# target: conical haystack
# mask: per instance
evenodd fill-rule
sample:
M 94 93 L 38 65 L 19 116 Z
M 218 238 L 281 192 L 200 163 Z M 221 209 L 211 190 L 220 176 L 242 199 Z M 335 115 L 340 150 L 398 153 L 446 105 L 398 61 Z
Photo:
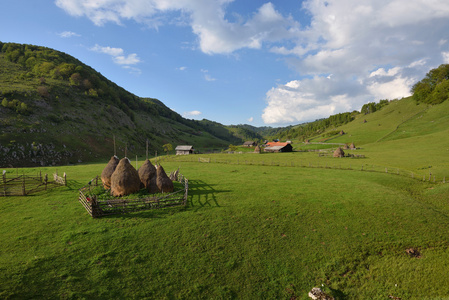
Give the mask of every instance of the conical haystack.
M 120 161 L 111 177 L 111 194 L 114 196 L 123 196 L 138 192 L 140 189 L 140 184 L 141 184 L 138 172 L 136 170 L 129 162 L 128 158 L 124 158 L 120 160 Z
M 106 189 L 110 189 L 111 185 L 111 177 L 115 170 L 119 162 L 119 160 L 116 156 L 112 156 L 110 160 L 106 166 L 103 170 L 101 174 L 101 179 L 103 183 L 104 188 Z
M 157 178 L 156 182 L 157 186 L 162 193 L 166 193 L 173 192 L 174 188 L 173 183 L 170 179 L 166 174 L 162 166 L 158 164 L 157 169 Z
M 142 184 L 146 189 L 149 184 L 151 179 L 156 176 L 156 169 L 150 160 L 146 160 L 143 164 L 138 170 L 139 177 Z
M 355 144 L 353 143 L 351 143 L 350 148 L 350 149 L 355 150 L 356 148 Z
M 350 147 L 346 144 L 345 144 L 343 149 L 346 150 L 350 149 L 348 148 Z
M 261 148 L 258 144 L 255 148 L 254 153 L 261 153 Z
M 345 154 L 342 148 L 341 147 L 337 148 L 334 152 L 333 157 L 344 157 Z

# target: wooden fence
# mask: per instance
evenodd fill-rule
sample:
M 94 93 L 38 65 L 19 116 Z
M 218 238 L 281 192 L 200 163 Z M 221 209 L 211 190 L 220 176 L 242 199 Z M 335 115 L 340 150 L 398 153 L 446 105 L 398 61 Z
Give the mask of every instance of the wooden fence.
M 94 218 L 110 215 L 127 213 L 137 211 L 156 209 L 178 206 L 185 206 L 187 202 L 188 192 L 188 179 L 181 174 L 179 174 L 177 180 L 179 182 L 183 185 L 184 188 L 168 194 L 163 194 L 151 195 L 147 197 L 130 199 L 131 198 L 113 197 L 107 197 L 110 199 L 98 199 L 96 192 L 100 191 L 104 191 L 101 181 L 98 176 L 90 181 L 89 184 L 79 190 L 79 201 L 84 207 L 90 215 Z
M 341 170 L 356 171 L 387 173 L 406 177 L 410 177 L 417 180 L 427 181 L 433 183 L 447 183 L 449 178 L 445 176 L 436 177 L 431 171 L 426 175 L 423 173 L 415 173 L 411 171 L 393 167 L 379 166 L 380 165 L 368 164 L 360 165 L 347 163 L 353 159 L 356 160 L 361 160 L 365 159 L 365 155 L 352 155 L 345 158 L 335 158 L 331 161 L 323 161 L 323 162 L 303 160 L 298 161 L 276 160 L 272 159 L 262 160 L 261 159 L 253 160 L 247 158 L 241 159 L 236 156 L 232 156 L 228 159 L 218 158 L 198 158 L 192 155 L 183 157 L 165 156 L 158 157 L 158 161 L 175 162 L 202 162 L 208 159 L 209 163 L 236 165 L 248 165 L 271 166 L 288 167 L 311 168 L 337 169 Z M 345 164 L 341 164 L 339 160 L 346 160 Z M 323 155 L 326 156 L 332 156 L 331 152 Z M 322 156 L 319 153 L 318 156 Z
M 3 173 L 0 191 L 0 196 L 25 196 L 37 192 L 45 190 L 50 187 L 54 187 L 56 185 L 66 185 L 66 176 L 64 172 L 64 178 L 58 177 L 57 174 L 54 174 L 54 181 L 48 181 L 48 176 L 46 173 L 43 177 L 41 173 L 40 173 L 35 176 L 31 175 L 13 175 L 8 178 L 7 173 Z

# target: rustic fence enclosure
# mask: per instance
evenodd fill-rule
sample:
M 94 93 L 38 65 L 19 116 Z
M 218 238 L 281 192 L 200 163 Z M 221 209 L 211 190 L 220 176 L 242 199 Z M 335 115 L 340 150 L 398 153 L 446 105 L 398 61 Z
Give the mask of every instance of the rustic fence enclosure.
M 37 192 L 45 190 L 56 185 L 67 185 L 66 175 L 64 172 L 64 177 L 60 177 L 56 174 L 53 173 L 54 181 L 50 181 L 47 174 L 42 175 L 41 171 L 38 175 L 30 175 L 8 174 L 3 171 L 1 185 L 0 196 L 25 196 Z
M 187 201 L 189 185 L 188 184 L 188 179 L 181 174 L 179 174 L 176 180 L 182 184 L 183 188 L 173 192 L 165 194 L 149 195 L 145 197 L 134 198 L 122 197 L 108 197 L 108 199 L 101 199 L 98 197 L 96 192 L 104 190 L 102 183 L 98 176 L 93 179 L 85 186 L 79 190 L 79 201 L 90 215 L 94 218 L 110 215 L 127 213 L 137 211 L 156 209 L 178 206 L 185 206 Z

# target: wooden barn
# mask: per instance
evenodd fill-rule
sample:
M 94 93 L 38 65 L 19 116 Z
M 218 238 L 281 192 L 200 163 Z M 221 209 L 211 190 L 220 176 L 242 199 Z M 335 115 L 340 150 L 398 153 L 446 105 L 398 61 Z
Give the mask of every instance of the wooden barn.
M 253 141 L 245 141 L 243 144 L 244 147 L 253 147 L 257 145 L 257 143 Z
M 292 152 L 293 148 L 291 144 L 290 143 L 274 142 L 268 142 L 267 144 L 266 142 L 266 147 L 264 149 L 265 152 Z
M 176 152 L 176 155 L 186 155 L 193 154 L 194 152 L 193 146 L 189 145 L 179 145 L 175 148 Z

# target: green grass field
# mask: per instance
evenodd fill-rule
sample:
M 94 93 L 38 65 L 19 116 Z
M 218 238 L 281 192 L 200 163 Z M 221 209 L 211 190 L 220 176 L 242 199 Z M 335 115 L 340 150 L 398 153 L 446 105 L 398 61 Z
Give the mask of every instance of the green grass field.
M 26 196 L 0 197 L 0 298 L 5 299 L 309 299 L 307 293 L 314 287 L 320 286 L 337 299 L 449 299 L 449 239 L 449 157 L 447 104 L 431 107 L 418 106 L 408 99 L 390 103 L 380 111 L 339 127 L 348 134 L 331 139 L 329 143 L 355 143 L 360 149 L 347 151 L 365 158 L 333 158 L 331 154 L 336 145 L 295 144 L 295 149 L 312 150 L 322 149 L 320 157 L 317 152 L 208 154 L 185 156 L 163 156 L 158 159 L 168 173 L 179 168 L 191 183 L 187 207 L 139 212 L 92 219 L 78 201 L 78 190 L 101 172 L 107 162 L 57 167 L 59 174 L 67 172 L 68 185 Z M 8 176 L 17 172 L 21 174 L 54 173 L 54 168 L 7 169 Z M 407 253 L 408 248 L 420 253 L 413 257 Z M 199 158 L 211 159 L 209 163 L 199 162 Z
M 449 225 L 447 198 L 449 185 L 424 182 L 403 176 L 363 171 L 300 167 L 166 161 L 162 165 L 168 171 L 181 167 L 182 173 L 190 179 L 190 193 L 187 207 L 143 212 L 97 219 L 92 219 L 77 200 L 77 190 L 102 171 L 105 163 L 57 168 L 68 174 L 69 185 L 25 197 L 0 198 L 0 237 L 2 241 L 0 252 L 0 297 L 7 299 L 42 298 L 83 299 L 123 299 L 127 298 L 172 299 L 292 299 L 307 299 L 307 293 L 312 287 L 320 285 L 339 299 L 385 299 L 390 295 L 407 299 L 438 299 L 449 294 L 449 280 L 446 275 L 449 264 L 447 232 Z M 405 252 L 409 247 L 419 250 L 422 258 L 412 258 Z M 37 173 L 40 169 L 26 169 L 31 173 Z M 54 169 L 41 169 L 50 174 Z M 266 155 L 254 155 L 256 160 Z

